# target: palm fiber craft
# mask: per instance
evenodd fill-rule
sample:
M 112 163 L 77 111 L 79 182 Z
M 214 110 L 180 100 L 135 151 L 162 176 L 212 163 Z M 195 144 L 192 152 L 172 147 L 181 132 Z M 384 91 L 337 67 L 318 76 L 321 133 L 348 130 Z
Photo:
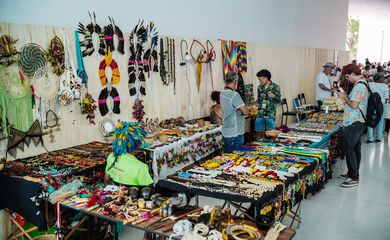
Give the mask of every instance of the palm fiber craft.
M 30 77 L 33 77 L 35 73 L 36 73 L 38 69 L 46 69 L 46 64 L 45 53 L 42 47 L 34 43 L 29 43 L 24 46 L 20 53 L 19 58 L 18 64 L 21 71 Z M 45 72 L 41 72 L 42 76 Z

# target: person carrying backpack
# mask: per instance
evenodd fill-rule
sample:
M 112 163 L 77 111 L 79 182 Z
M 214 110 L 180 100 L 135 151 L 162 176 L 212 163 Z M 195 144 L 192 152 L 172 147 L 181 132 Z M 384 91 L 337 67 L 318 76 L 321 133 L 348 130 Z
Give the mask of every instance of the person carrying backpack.
M 355 85 L 349 95 L 344 92 L 337 92 L 339 98 L 344 99 L 345 105 L 343 120 L 343 152 L 346 159 L 348 173 L 340 175 L 341 179 L 345 180 L 341 185 L 341 187 L 351 187 L 358 186 L 359 182 L 359 170 L 361 158 L 361 137 L 366 127 L 365 122 L 365 114 L 367 113 L 368 95 L 367 83 L 365 80 L 360 68 L 354 64 L 348 64 L 342 68 L 342 76 Z
M 384 121 L 383 107 L 385 103 L 386 98 L 390 97 L 389 96 L 389 87 L 384 83 L 383 82 L 385 76 L 383 72 L 381 72 L 376 74 L 373 78 L 375 82 L 371 82 L 369 83 L 369 87 L 373 93 L 376 93 L 380 96 L 376 96 L 376 101 L 373 105 L 378 106 L 379 109 L 375 111 L 377 115 L 375 119 L 378 122 L 376 126 L 368 126 L 367 133 L 367 139 L 368 137 L 367 143 L 373 143 L 374 139 L 374 127 L 376 132 L 376 137 L 375 142 L 381 142 L 382 138 Z M 370 95 L 370 99 L 372 99 L 374 95 Z M 369 103 L 369 107 L 368 107 L 370 110 L 370 100 Z

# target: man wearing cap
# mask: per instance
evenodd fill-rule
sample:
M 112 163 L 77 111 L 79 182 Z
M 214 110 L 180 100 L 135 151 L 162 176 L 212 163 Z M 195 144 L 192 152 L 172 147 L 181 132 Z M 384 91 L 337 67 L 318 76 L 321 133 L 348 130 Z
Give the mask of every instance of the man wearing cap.
M 331 97 L 332 91 L 332 85 L 329 76 L 334 68 L 334 64 L 330 62 L 328 62 L 323 66 L 324 70 L 317 75 L 316 80 L 316 98 L 318 105 L 319 110 L 321 110 L 321 108 L 323 100 L 327 99 L 327 98 Z
M 220 101 L 222 112 L 222 133 L 224 141 L 224 149 L 225 153 L 229 153 L 235 150 L 244 143 L 245 116 L 248 115 L 248 109 L 238 92 L 236 92 L 237 85 L 238 81 L 238 76 L 236 72 L 227 72 L 225 79 L 225 89 L 221 91 L 220 96 Z

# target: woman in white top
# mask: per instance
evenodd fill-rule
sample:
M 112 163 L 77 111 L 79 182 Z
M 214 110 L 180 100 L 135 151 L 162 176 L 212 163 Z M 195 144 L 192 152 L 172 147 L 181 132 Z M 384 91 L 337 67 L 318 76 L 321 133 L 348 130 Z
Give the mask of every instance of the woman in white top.
M 378 73 L 373 76 L 374 82 L 369 82 L 369 87 L 371 88 L 372 92 L 377 92 L 381 97 L 382 103 L 385 104 L 385 99 L 390 97 L 389 96 L 389 86 L 383 83 L 384 77 L 383 71 Z M 378 124 L 376 128 L 376 137 L 375 141 L 377 142 L 381 142 L 382 138 L 383 130 L 384 119 L 384 115 L 382 115 L 382 118 Z M 367 132 L 367 136 L 368 138 L 367 143 L 372 143 L 374 140 L 374 129 L 370 127 L 368 127 Z

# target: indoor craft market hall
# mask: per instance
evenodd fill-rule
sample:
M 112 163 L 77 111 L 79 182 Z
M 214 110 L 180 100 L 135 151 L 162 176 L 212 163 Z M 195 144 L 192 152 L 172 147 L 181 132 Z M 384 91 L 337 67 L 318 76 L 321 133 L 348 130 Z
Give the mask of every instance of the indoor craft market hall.
M 115 0 L 108 3 L 101 1 L 0 0 L 0 240 L 313 240 L 390 240 L 390 208 L 388 188 L 390 163 L 390 0 L 240 0 L 181 0 L 153 1 Z

